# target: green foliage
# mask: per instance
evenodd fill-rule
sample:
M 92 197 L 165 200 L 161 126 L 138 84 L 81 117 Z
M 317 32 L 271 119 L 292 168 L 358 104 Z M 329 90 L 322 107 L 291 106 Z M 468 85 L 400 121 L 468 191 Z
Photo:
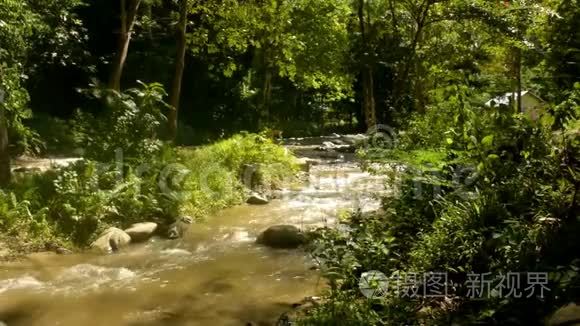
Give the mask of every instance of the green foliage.
M 416 245 L 409 253 L 410 258 L 409 269 L 420 272 L 439 271 L 444 271 L 452 273 L 466 273 L 477 270 L 477 259 L 484 242 L 489 220 L 498 218 L 497 213 L 502 211 L 497 208 L 498 204 L 486 202 L 495 199 L 481 196 L 466 203 L 456 203 L 448 202 L 438 203 L 441 208 L 438 216 L 429 228 L 425 229 L 425 233 L 420 236 Z M 454 234 L 450 239 L 449 234 Z
M 178 150 L 179 161 L 186 170 L 190 171 L 183 182 L 182 187 L 177 188 L 178 192 L 187 192 L 189 199 L 183 209 L 194 216 L 202 216 L 212 211 L 239 203 L 245 198 L 243 187 L 255 185 L 270 189 L 293 177 L 294 173 L 297 169 L 293 156 L 283 148 L 264 136 L 252 134 L 242 134 L 196 150 L 182 149 Z
M 29 107 L 29 94 L 25 84 L 41 62 L 30 62 L 39 56 L 49 57 L 53 60 L 71 60 L 71 53 L 59 55 L 69 42 L 78 41 L 80 37 L 79 32 L 67 25 L 78 23 L 70 12 L 82 3 L 78 0 L 56 1 L 21 1 L 7 0 L 0 3 L 0 87 L 6 94 L 5 102 L 0 104 L 7 113 L 10 140 L 13 145 L 12 151 L 16 154 L 27 152 L 38 153 L 43 147 L 37 133 L 31 130 L 25 125 L 24 120 L 32 118 L 32 112 Z M 51 45 L 39 51 L 34 45 L 40 40 L 50 40 Z
M 293 156 L 263 136 L 250 134 L 236 136 L 215 144 L 197 149 L 178 149 L 165 148 L 154 152 L 133 152 L 146 155 L 148 161 L 135 157 L 129 162 L 102 163 L 94 161 L 82 160 L 62 169 L 41 174 L 22 177 L 16 180 L 10 189 L 0 192 L 0 231 L 18 234 L 24 239 L 46 240 L 55 238 L 59 241 L 82 247 L 91 242 L 98 233 L 108 226 L 127 227 L 134 223 L 148 220 L 166 224 L 185 214 L 200 218 L 225 207 L 241 203 L 247 194 L 242 181 L 245 165 L 261 165 L 259 182 L 268 187 L 293 177 L 296 168 Z
M 327 303 L 319 306 L 315 306 L 309 313 L 298 321 L 297 325 L 309 326 L 310 325 L 319 325 L 330 326 L 335 325 L 346 326 L 350 325 L 357 326 L 374 325 L 380 323 L 379 315 L 372 308 L 373 301 L 362 299 L 353 292 L 344 291 L 334 292 L 333 296 L 329 298 Z
M 81 147 L 84 136 L 82 132 L 82 124 L 72 119 L 66 120 L 47 115 L 39 114 L 35 114 L 32 118 L 25 123 L 30 129 L 35 131 L 42 142 L 42 145 L 39 152 L 42 154 L 75 156 Z
M 111 90 L 92 89 L 92 93 L 97 98 L 105 101 L 107 108 L 98 119 L 80 112 L 76 122 L 80 125 L 86 135 L 83 141 L 86 149 L 85 157 L 104 162 L 118 158 L 132 160 L 146 160 L 158 154 L 162 147 L 162 142 L 158 139 L 162 124 L 166 119 L 163 112 L 170 109 L 163 99 L 166 94 L 161 84 L 156 83 L 148 84 L 140 83 L 140 87 L 128 90 L 122 93 Z
M 414 300 L 388 296 L 372 305 L 371 324 L 444 324 L 450 320 L 468 324 L 515 320 L 528 324 L 536 322 L 573 298 L 578 281 L 577 262 L 574 252 L 578 246 L 574 234 L 580 226 L 577 218 L 579 181 L 578 176 L 578 122 L 576 96 L 574 90 L 541 124 L 504 110 L 482 109 L 455 102 L 460 113 L 442 103 L 443 117 L 429 113 L 416 117 L 393 150 L 371 148 L 361 152 L 362 157 L 374 162 L 397 163 L 406 167 L 401 176 L 397 194 L 383 199 L 383 212 L 363 217 L 355 215 L 346 221 L 346 232 L 326 230 L 319 235 L 313 253 L 323 264 L 326 277 L 334 284 L 323 307 L 312 311 L 306 319 L 310 324 L 323 325 L 339 315 L 328 316 L 331 306 L 349 305 L 354 311 L 368 309 L 367 303 L 357 291 L 357 280 L 364 271 L 378 270 L 390 275 L 400 272 L 447 272 L 451 283 L 463 284 L 469 272 L 496 274 L 517 271 L 541 271 L 550 273 L 550 291 L 544 299 L 489 298 L 482 300 L 457 299 L 455 308 L 445 308 L 444 301 Z M 435 126 L 432 134 L 451 130 L 448 137 L 429 138 L 422 135 L 419 126 Z M 461 286 L 454 288 L 454 295 L 464 296 L 467 290 Z M 373 169 L 374 173 L 386 173 L 381 169 Z

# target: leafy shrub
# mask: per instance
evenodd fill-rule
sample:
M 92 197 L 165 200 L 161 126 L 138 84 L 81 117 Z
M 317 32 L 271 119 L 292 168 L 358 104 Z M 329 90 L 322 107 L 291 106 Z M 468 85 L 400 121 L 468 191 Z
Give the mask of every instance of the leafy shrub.
M 83 141 L 86 147 L 85 157 L 103 162 L 111 161 L 121 156 L 125 159 L 143 161 L 151 159 L 160 152 L 163 145 L 159 139 L 162 123 L 166 119 L 163 113 L 169 106 L 162 100 L 166 94 L 161 84 L 156 83 L 146 84 L 140 82 L 140 88 L 134 88 L 121 93 L 111 90 L 92 89 L 92 94 L 106 103 L 107 109 L 97 117 L 81 112 L 77 114 L 76 122 L 83 130 L 85 134 Z
M 76 121 L 72 119 L 68 120 L 65 120 L 47 115 L 35 114 L 26 124 L 39 135 L 39 138 L 43 140 L 42 148 L 41 152 L 45 154 L 70 155 L 75 155 L 75 151 L 82 147 L 82 140 L 84 135 L 82 134 Z

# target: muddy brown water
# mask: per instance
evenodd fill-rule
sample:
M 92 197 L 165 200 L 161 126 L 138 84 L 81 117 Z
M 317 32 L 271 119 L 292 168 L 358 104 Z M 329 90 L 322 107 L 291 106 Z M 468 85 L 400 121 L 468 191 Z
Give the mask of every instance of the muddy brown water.
M 274 325 L 279 316 L 305 297 L 320 294 L 325 285 L 317 271 L 311 268 L 316 264 L 304 250 L 275 250 L 255 244 L 256 237 L 268 226 L 279 224 L 293 224 L 305 229 L 334 224 L 341 211 L 354 209 L 373 210 L 378 207 L 378 200 L 371 194 L 384 190 L 384 180 L 362 173 L 354 162 L 325 161 L 311 169 L 309 182 L 298 189 L 284 191 L 282 198 L 262 207 L 245 205 L 227 209 L 193 225 L 183 239 L 173 241 L 154 239 L 144 244 L 134 245 L 115 255 L 78 254 L 61 256 L 46 253 L 31 255 L 25 261 L 0 264 L 0 322 L 13 326 L 141 325 L 249 325 Z

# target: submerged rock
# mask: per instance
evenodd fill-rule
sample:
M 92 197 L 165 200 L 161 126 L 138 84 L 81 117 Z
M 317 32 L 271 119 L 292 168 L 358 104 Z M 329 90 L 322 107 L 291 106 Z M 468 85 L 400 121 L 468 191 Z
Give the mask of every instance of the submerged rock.
M 179 219 L 175 222 L 169 226 L 168 230 L 167 235 L 169 239 L 177 239 L 182 237 L 193 222 L 193 218 L 192 218 L 188 216 L 184 216 Z
M 310 171 L 310 163 L 308 159 L 306 158 L 298 158 L 297 161 L 297 163 L 301 171 L 308 172 Z
M 248 199 L 247 198 L 247 203 L 251 205 L 265 205 L 269 203 L 269 200 L 265 197 L 256 193 L 253 194 L 252 193 Z
M 126 233 L 124 231 L 117 228 L 111 227 L 102 233 L 97 240 L 96 240 L 91 244 L 91 248 L 98 250 L 102 252 L 109 253 L 117 251 L 121 248 L 127 246 L 131 241 L 131 237 Z
M 326 141 L 322 143 L 321 149 L 325 150 L 326 149 L 332 149 L 336 148 L 336 144 L 333 144 L 335 143 L 328 141 Z
M 274 248 L 287 249 L 291 249 L 296 248 L 306 243 L 307 239 L 304 233 L 299 230 L 296 226 L 290 225 L 278 225 L 267 228 L 258 238 L 256 243 L 260 244 Z
M 320 164 L 320 161 L 318 160 L 313 159 L 309 158 L 303 157 L 302 158 L 298 158 L 297 161 L 299 167 L 301 171 L 306 172 L 310 172 L 310 170 L 311 166 Z
M 157 223 L 149 222 L 139 223 L 134 224 L 124 231 L 131 237 L 131 242 L 142 242 L 147 240 L 153 236 L 158 227 Z
M 356 135 L 345 135 L 340 138 L 346 143 L 352 145 L 360 146 L 360 145 L 364 144 L 365 141 L 368 141 L 368 135 L 358 134 L 354 134 Z
M 43 287 L 44 283 L 31 276 L 23 276 L 23 277 L 4 280 L 0 281 L 0 294 L 10 290 L 34 289 L 39 289 Z
M 37 167 L 19 167 L 14 169 L 13 168 L 12 172 L 17 173 L 39 173 L 43 170 Z
M 45 243 L 45 250 L 50 251 L 48 252 L 53 252 L 60 255 L 68 255 L 73 253 L 72 251 L 66 248 L 55 243 L 50 242 L 46 242 L 48 243 Z

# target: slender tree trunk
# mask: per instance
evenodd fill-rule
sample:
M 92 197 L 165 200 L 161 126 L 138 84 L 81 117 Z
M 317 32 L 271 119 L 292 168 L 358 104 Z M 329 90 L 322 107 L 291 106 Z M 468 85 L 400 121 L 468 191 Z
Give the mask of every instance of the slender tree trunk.
M 0 186 L 4 186 L 10 183 L 11 178 L 10 159 L 9 150 L 8 127 L 5 109 L 0 105 L 0 182 Z M 0 94 L 0 104 L 2 103 L 2 94 Z
M 516 113 L 522 113 L 522 100 L 521 96 L 522 92 L 521 67 L 521 50 L 515 47 L 512 47 L 508 63 L 510 67 L 509 73 L 511 76 L 511 86 L 512 92 L 510 99 L 510 103 L 512 110 Z
M 374 84 L 373 71 L 369 61 L 368 63 L 367 53 L 369 52 L 368 42 L 366 32 L 364 13 L 365 4 L 364 0 L 359 0 L 358 11 L 359 26 L 361 31 L 362 47 L 364 53 L 362 57 L 363 63 L 361 74 L 362 79 L 363 97 L 362 110 L 364 114 L 365 123 L 368 130 L 376 125 L 376 115 L 374 95 Z
M 414 80 L 415 84 L 415 110 L 420 113 L 425 113 L 426 109 L 427 101 L 427 97 L 425 93 L 425 89 L 426 89 L 425 85 L 426 79 L 425 77 L 426 73 L 423 65 L 421 60 L 415 60 L 415 72 L 416 72 Z
M 183 74 L 185 66 L 186 42 L 187 16 L 188 12 L 188 0 L 180 0 L 180 16 L 177 28 L 177 52 L 175 70 L 172 86 L 168 103 L 173 107 L 168 116 L 169 132 L 170 140 L 175 141 L 177 135 L 178 115 L 180 103 L 180 99 L 182 84 Z
M 109 88 L 120 92 L 122 74 L 127 56 L 132 34 L 136 16 L 141 2 L 141 0 L 120 0 L 121 10 L 121 26 L 118 39 L 118 46 L 116 55 L 112 64 L 112 71 L 109 82 Z M 129 2 L 129 8 L 127 8 L 127 2 Z
M 272 73 L 266 64 L 264 79 L 262 104 L 262 108 L 264 112 L 266 122 L 269 123 L 271 122 L 271 100 L 272 78 Z
M 523 112 L 522 101 L 522 82 L 521 75 L 522 65 L 521 50 L 518 48 L 516 48 L 515 56 L 516 84 L 517 99 L 516 103 L 517 107 L 517 111 L 518 113 L 522 113 Z
M 366 110 L 365 111 L 365 121 L 368 129 L 376 126 L 377 121 L 374 94 L 374 83 L 373 70 L 369 66 L 366 70 L 366 76 L 367 80 L 366 85 L 367 85 L 365 105 Z
M 11 177 L 10 157 L 9 150 L 8 125 L 4 104 L 6 99 L 7 94 L 0 84 L 0 188 L 10 183 Z M 0 81 L 3 73 L 1 64 L 0 66 Z
M 394 0 L 389 0 L 389 6 L 392 22 L 392 26 L 394 34 L 397 38 L 400 36 L 399 32 L 399 28 L 398 21 L 395 8 L 394 5 Z

